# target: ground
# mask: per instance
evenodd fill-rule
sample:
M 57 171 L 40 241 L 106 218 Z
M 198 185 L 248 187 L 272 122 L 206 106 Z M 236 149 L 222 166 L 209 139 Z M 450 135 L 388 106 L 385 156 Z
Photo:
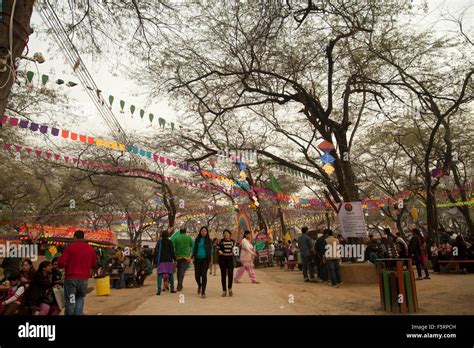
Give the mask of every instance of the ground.
M 156 275 L 149 277 L 142 288 L 132 289 L 111 290 L 111 296 L 96 296 L 95 291 L 87 295 L 85 313 L 92 315 L 105 315 L 124 314 L 139 315 L 190 314 L 255 314 L 270 315 L 274 314 L 339 315 L 393 315 L 380 310 L 379 285 L 359 285 L 345 284 L 339 288 L 333 288 L 324 284 L 304 283 L 300 271 L 285 271 L 278 268 L 256 269 L 257 278 L 261 284 L 251 284 L 248 276 L 244 275 L 242 283 L 233 285 L 234 297 L 222 298 L 219 270 L 216 276 L 208 276 L 207 299 L 202 299 L 197 294 L 197 288 L 192 269 L 187 272 L 182 292 L 174 294 L 166 292 L 156 297 Z M 474 274 L 433 274 L 431 280 L 416 281 L 420 310 L 418 314 L 474 315 Z

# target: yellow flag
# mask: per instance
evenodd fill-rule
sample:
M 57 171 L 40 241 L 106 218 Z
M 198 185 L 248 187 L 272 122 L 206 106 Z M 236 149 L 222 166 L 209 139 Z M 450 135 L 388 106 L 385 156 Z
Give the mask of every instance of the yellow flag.
M 284 237 L 285 242 L 291 241 L 291 234 L 290 236 L 289 232 L 287 232 Z

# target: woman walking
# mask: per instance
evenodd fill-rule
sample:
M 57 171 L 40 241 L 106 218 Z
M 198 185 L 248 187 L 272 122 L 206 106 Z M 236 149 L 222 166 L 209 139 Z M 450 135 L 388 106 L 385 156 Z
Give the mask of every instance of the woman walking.
M 244 237 L 241 244 L 242 248 L 241 251 L 240 258 L 242 265 L 238 270 L 235 280 L 236 283 L 240 283 L 240 279 L 241 279 L 245 271 L 247 271 L 252 282 L 252 283 L 256 284 L 260 283 L 256 279 L 253 263 L 256 256 L 256 252 L 254 246 L 250 243 L 251 233 L 247 229 L 244 233 Z
M 424 238 L 419 229 L 415 228 L 412 229 L 413 235 L 409 243 L 409 250 L 412 257 L 415 263 L 418 275 L 418 280 L 422 280 L 422 266 L 425 273 L 424 279 L 430 279 L 428 268 L 426 264 L 427 255 L 425 250 L 426 244 Z
M 157 279 L 157 285 L 158 289 L 156 295 L 161 295 L 162 289 L 163 276 L 168 274 L 168 279 L 171 287 L 170 292 L 172 293 L 176 293 L 174 286 L 174 279 L 173 275 L 174 271 L 174 262 L 176 259 L 172 242 L 169 239 L 169 234 L 167 231 L 163 231 L 161 235 L 161 239 L 157 243 L 155 250 L 156 255 L 157 271 L 158 278 Z
M 219 264 L 221 272 L 221 280 L 223 292 L 222 297 L 227 296 L 227 290 L 229 295 L 229 296 L 233 296 L 232 288 L 233 276 L 234 265 L 233 264 L 233 249 L 235 245 L 235 241 L 230 238 L 230 232 L 227 228 L 223 232 L 223 237 L 217 247 L 218 252 Z
M 198 294 L 200 294 L 202 298 L 206 297 L 207 276 L 207 272 L 210 264 L 212 252 L 212 244 L 209 235 L 207 227 L 203 226 L 200 230 L 199 234 L 194 241 L 193 250 L 191 257 L 194 261 L 195 274 L 195 278 L 198 286 Z

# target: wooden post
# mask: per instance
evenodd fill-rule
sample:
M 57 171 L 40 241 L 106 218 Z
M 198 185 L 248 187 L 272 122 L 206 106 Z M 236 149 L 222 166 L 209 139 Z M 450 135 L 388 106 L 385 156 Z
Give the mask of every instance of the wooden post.
M 390 288 L 391 302 L 392 312 L 394 313 L 398 313 L 399 311 L 398 301 L 397 280 L 397 273 L 393 271 L 389 271 L 390 283 Z
M 407 295 L 405 289 L 404 277 L 403 266 L 403 261 L 396 261 L 397 277 L 398 282 L 398 286 L 399 296 L 400 294 L 403 296 L 402 301 L 400 304 L 400 312 L 403 313 L 407 313 L 407 305 L 406 307 Z
M 415 279 L 413 271 L 412 259 L 408 260 L 408 269 L 411 282 L 412 291 L 413 295 L 413 299 L 415 312 L 419 311 L 418 310 L 417 292 L 416 289 Z
M 377 262 L 376 265 L 376 271 L 379 283 L 380 296 L 381 306 L 383 310 L 386 310 L 385 306 L 384 297 L 384 292 L 382 274 L 382 266 L 380 262 Z

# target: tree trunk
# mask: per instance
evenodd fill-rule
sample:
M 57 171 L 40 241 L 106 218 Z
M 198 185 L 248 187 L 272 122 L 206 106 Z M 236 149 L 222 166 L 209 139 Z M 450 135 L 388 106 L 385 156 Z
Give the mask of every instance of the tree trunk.
M 281 230 L 280 240 L 282 240 L 284 235 L 285 235 L 287 230 L 285 221 L 284 216 L 283 210 L 282 209 L 280 205 L 278 208 L 278 215 L 280 219 L 281 228 L 280 232 Z
M 16 74 L 15 69 L 15 59 L 21 55 L 26 45 L 27 40 L 33 31 L 30 25 L 31 16 L 33 11 L 33 6 L 34 0 L 17 0 L 14 10 L 12 34 L 13 66 L 12 65 L 13 72 L 9 67 L 11 64 L 11 58 L 9 54 L 10 48 L 10 41 L 9 37 L 10 29 L 10 15 L 13 11 L 13 6 L 14 0 L 3 0 L 2 17 L 2 24 L 0 27 L 0 59 L 7 59 L 7 67 L 0 61 L 0 86 L 5 86 L 0 89 L 0 115 L 3 115 L 7 105 L 8 99 L 14 80 Z M 6 71 L 1 71 L 3 67 Z

